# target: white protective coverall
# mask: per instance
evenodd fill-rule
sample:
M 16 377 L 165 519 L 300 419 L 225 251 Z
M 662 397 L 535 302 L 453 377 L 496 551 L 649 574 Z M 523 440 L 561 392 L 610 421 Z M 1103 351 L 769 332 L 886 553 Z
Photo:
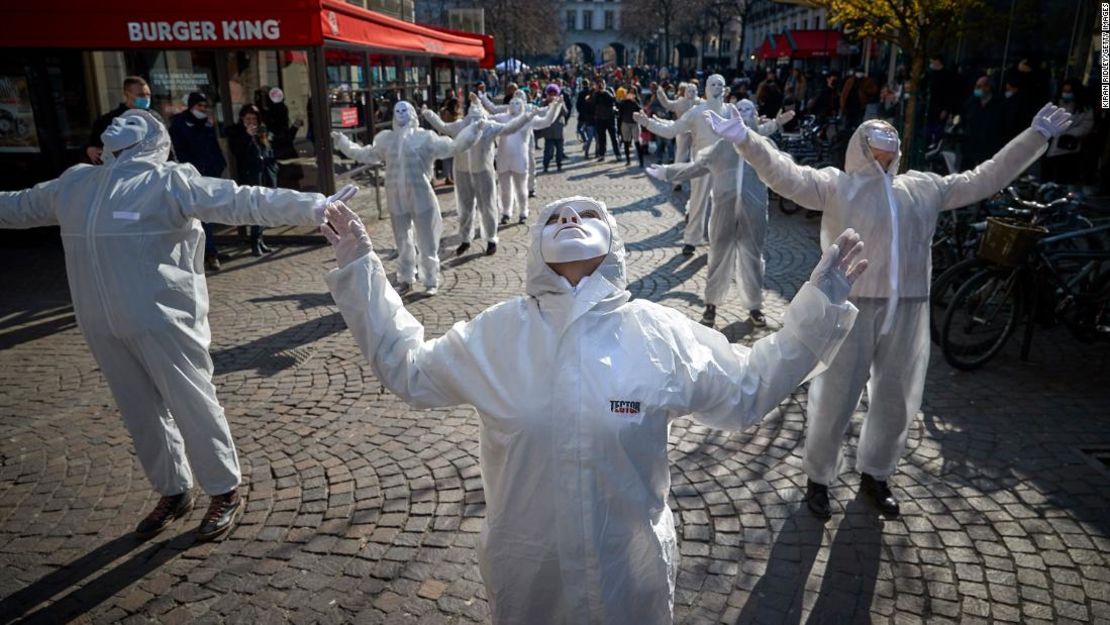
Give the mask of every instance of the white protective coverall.
M 454 164 L 456 191 L 461 242 L 468 243 L 474 238 L 474 216 L 477 211 L 481 235 L 487 242 L 496 244 L 498 240 L 498 203 L 494 164 L 495 138 L 518 131 L 532 119 L 531 114 L 526 112 L 507 123 L 493 122 L 479 103 L 472 100 L 470 107 L 463 119 L 446 123 L 433 111 L 427 109 L 423 110 L 424 117 L 435 130 L 444 135 L 455 137 L 469 124 L 484 120 L 486 124 L 472 147 L 456 155 Z
M 699 325 L 677 311 L 645 300 L 633 300 L 625 287 L 625 248 L 604 205 L 588 198 L 566 198 L 543 208 L 538 224 L 567 202 L 590 201 L 612 228 L 611 248 L 599 268 L 574 288 L 541 259 L 542 227 L 533 228 L 527 267 L 527 294 L 493 306 L 469 321 L 457 323 L 442 337 L 426 340 L 422 324 L 404 309 L 375 254 L 370 253 L 327 275 L 328 285 L 350 330 L 383 385 L 415 408 L 474 405 L 480 419 L 480 456 L 487 513 L 477 551 L 494 625 L 596 624 L 601 625 L 661 625 L 671 623 L 678 554 L 672 514 L 667 505 L 670 480 L 667 451 L 669 424 L 683 414 L 715 428 L 741 429 L 755 423 L 782 401 L 819 363 L 829 360 L 852 323 L 854 308 L 847 304 L 836 306 L 813 284 L 804 285 L 786 313 L 783 329 L 749 347 L 729 344 L 722 334 Z
M 893 474 L 904 449 L 909 426 L 920 407 L 930 350 L 928 297 L 931 271 L 931 242 L 939 211 L 957 209 L 987 198 L 1010 183 L 1045 151 L 1047 139 L 1035 130 L 1025 130 L 989 160 L 972 170 L 946 176 L 920 171 L 897 174 L 900 151 L 885 172 L 872 155 L 865 138 L 869 127 L 890 127 L 880 120 L 864 121 L 849 141 L 843 171 L 830 166 L 819 170 L 798 165 L 766 139 L 751 134 L 736 147 L 742 156 L 774 192 L 808 209 L 822 211 L 821 239 L 823 246 L 845 228 L 855 228 L 867 245 L 870 268 L 853 286 L 851 300 L 860 310 L 859 318 L 830 368 L 811 383 L 809 397 L 809 420 L 803 467 L 813 481 L 830 486 L 841 470 L 843 437 L 866 384 L 870 401 L 860 436 L 856 469 L 883 481 Z
M 702 102 L 698 97 L 696 85 L 689 83 L 681 83 L 679 97 L 673 100 L 668 97 L 663 87 L 658 87 L 656 95 L 658 100 L 664 109 L 674 114 L 678 119 L 693 107 Z M 692 139 L 691 132 L 682 132 L 676 136 L 674 164 L 678 164 L 690 161 L 692 156 L 690 147 Z
M 519 210 L 521 218 L 527 218 L 529 212 L 527 178 L 529 162 L 534 160 L 533 153 L 534 131 L 541 130 L 550 126 L 561 112 L 561 98 L 549 106 L 541 108 L 532 107 L 534 117 L 518 131 L 504 135 L 499 139 L 496 154 L 496 162 L 502 216 L 510 218 L 514 215 L 514 208 Z M 523 91 L 518 91 L 510 103 L 507 111 L 490 117 L 496 122 L 506 123 L 525 112 L 528 107 Z
M 399 283 L 414 284 L 417 273 L 417 257 L 424 285 L 428 289 L 437 289 L 439 278 L 438 246 L 442 230 L 442 218 L 431 180 L 431 172 L 435 159 L 445 159 L 469 149 L 479 137 L 479 126 L 475 124 L 458 133 L 457 139 L 440 136 L 429 130 L 421 129 L 415 108 L 405 100 L 394 105 L 393 128 L 377 133 L 371 146 L 360 146 L 340 132 L 333 132 L 332 136 L 336 149 L 358 162 L 374 164 L 382 161 L 386 163 L 385 183 L 392 230 L 398 255 L 397 278 Z
M 183 493 L 192 487 L 194 475 L 207 495 L 225 494 L 240 484 L 240 468 L 234 443 L 212 381 L 213 367 L 209 352 L 208 297 L 203 266 L 204 238 L 201 221 L 227 224 L 312 225 L 322 223 L 324 196 L 288 190 L 236 185 L 232 180 L 202 177 L 192 165 L 167 161 L 171 140 L 164 126 L 146 110 L 131 109 L 120 116 L 124 124 L 134 115 L 146 121 L 146 138 L 115 157 L 105 149 L 102 165 L 75 164 L 58 178 L 22 191 L 0 193 L 0 229 L 60 225 L 68 280 L 78 324 L 112 392 L 126 426 L 133 439 L 139 461 L 157 493 L 165 496 Z
M 649 167 L 649 174 L 670 182 L 680 182 L 710 175 L 714 207 L 709 219 L 709 254 L 705 295 L 706 305 L 720 306 L 728 297 L 734 284 L 738 286 L 741 305 L 748 310 L 762 309 L 765 265 L 763 254 L 768 222 L 768 196 L 766 187 L 752 168 L 746 166 L 729 141 L 721 140 L 696 154 L 691 163 Z M 770 120 L 757 124 L 753 130 L 764 136 L 774 134 L 779 127 L 776 121 Z
M 641 112 L 634 115 L 637 121 L 651 132 L 665 138 L 675 138 L 683 133 L 691 133 L 691 149 L 694 154 L 711 146 L 718 138 L 712 131 L 704 117 L 706 110 L 721 114 L 724 106 L 725 86 L 725 79 L 717 73 L 709 77 L 706 82 L 706 99 L 690 108 L 686 113 L 674 121 L 645 116 Z M 711 181 L 703 176 L 691 180 L 690 197 L 687 204 L 687 221 L 683 237 L 683 244 L 695 246 L 705 244 L 706 221 L 711 195 Z
M 526 182 L 528 195 L 530 196 L 534 194 L 536 186 L 536 160 L 534 156 L 534 152 L 536 148 L 536 138 L 534 134 L 528 135 L 527 168 L 527 177 Z M 498 105 L 493 103 L 484 91 L 479 93 L 479 98 L 482 105 L 486 111 L 492 115 L 505 113 L 508 109 L 508 104 Z M 526 109 L 530 112 L 537 108 L 531 104 L 527 104 Z M 526 99 L 525 92 L 518 90 L 514 95 L 514 97 L 519 94 Z

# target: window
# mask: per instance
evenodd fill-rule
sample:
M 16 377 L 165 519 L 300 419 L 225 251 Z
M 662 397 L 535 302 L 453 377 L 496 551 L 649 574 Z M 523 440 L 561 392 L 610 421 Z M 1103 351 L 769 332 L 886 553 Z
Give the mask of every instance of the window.
M 585 31 L 593 30 L 593 24 L 592 20 L 593 12 L 588 10 L 582 12 L 582 30 L 587 30 Z
M 577 15 L 577 11 L 573 10 L 568 10 L 566 13 L 566 31 L 572 31 L 576 29 Z
M 604 13 L 604 30 L 614 30 L 615 28 L 614 24 L 615 18 L 614 11 L 610 10 L 606 10 Z
M 720 49 L 721 54 L 730 53 L 731 51 L 732 39 L 724 39 L 721 44 Z

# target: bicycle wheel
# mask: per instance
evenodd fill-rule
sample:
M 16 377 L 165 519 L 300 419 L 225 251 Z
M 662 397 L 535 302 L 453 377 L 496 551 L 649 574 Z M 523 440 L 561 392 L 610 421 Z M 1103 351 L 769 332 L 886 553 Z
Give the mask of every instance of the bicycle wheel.
M 945 318 L 946 311 L 956 292 L 969 278 L 991 265 L 987 262 L 973 257 L 955 263 L 942 273 L 932 282 L 930 292 L 930 337 L 934 344 L 939 346 L 941 342 L 941 324 Z
M 1074 336 L 1082 342 L 1089 342 L 1110 340 L 1110 272 L 1100 276 L 1078 296 L 1074 310 L 1065 319 L 1067 325 Z
M 963 370 L 972 370 L 988 362 L 1003 346 L 1016 327 L 1019 316 L 1019 290 L 1017 286 L 1018 270 L 1002 270 L 990 268 L 976 274 L 966 281 L 956 292 L 948 306 L 941 329 L 941 345 L 946 361 L 955 368 Z

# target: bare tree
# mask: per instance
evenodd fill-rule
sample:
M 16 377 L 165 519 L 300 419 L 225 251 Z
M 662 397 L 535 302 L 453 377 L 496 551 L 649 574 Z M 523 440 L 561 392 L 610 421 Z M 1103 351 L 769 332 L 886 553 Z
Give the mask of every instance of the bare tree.
M 639 33 L 662 30 L 663 39 L 664 65 L 669 64 L 671 49 L 671 38 L 673 33 L 681 31 L 684 20 L 682 16 L 689 16 L 691 3 L 687 0 L 627 0 L 622 11 L 622 30 L 634 34 L 638 33 L 629 29 L 638 26 L 642 29 Z

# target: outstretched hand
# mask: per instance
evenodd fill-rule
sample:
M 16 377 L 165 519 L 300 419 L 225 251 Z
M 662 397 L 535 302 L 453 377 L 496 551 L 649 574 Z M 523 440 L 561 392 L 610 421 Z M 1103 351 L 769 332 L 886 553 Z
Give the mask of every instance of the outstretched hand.
M 746 142 L 748 135 L 748 129 L 735 106 L 730 104 L 728 110 L 729 118 L 725 118 L 712 111 L 704 111 L 704 117 L 714 134 L 721 138 L 736 144 Z
M 775 121 L 780 128 L 784 126 L 794 119 L 796 112 L 793 110 L 788 110 L 780 113 L 775 117 Z
M 641 111 L 635 111 L 632 115 L 633 119 L 638 125 L 642 126 L 646 126 L 648 123 L 650 118 Z
M 1045 138 L 1050 140 L 1063 134 L 1071 125 L 1071 114 L 1065 110 L 1050 103 L 1044 106 L 1035 116 L 1032 123 L 1032 128 L 1041 133 Z
M 371 241 L 361 220 L 357 214 L 340 201 L 328 205 L 325 213 L 327 221 L 321 228 L 322 234 L 334 248 L 338 265 L 340 269 L 371 253 L 372 249 Z
M 810 283 L 822 291 L 833 305 L 839 305 L 846 302 L 851 290 L 852 286 L 868 267 L 868 260 L 860 257 L 864 249 L 864 244 L 859 235 L 850 227 L 842 233 L 833 244 L 827 248 L 810 276 Z
M 649 177 L 666 182 L 666 171 L 664 165 L 655 164 L 647 166 L 646 173 Z

